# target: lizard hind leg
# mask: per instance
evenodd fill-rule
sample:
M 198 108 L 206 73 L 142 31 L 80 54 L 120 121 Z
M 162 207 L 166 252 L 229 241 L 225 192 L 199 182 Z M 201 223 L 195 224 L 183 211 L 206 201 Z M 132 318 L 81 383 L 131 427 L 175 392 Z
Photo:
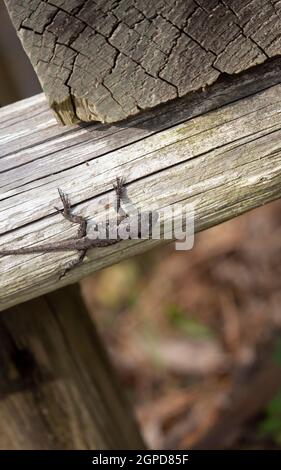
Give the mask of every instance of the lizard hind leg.
M 124 178 L 120 177 L 117 177 L 115 183 L 113 183 L 113 187 L 115 191 L 116 195 L 116 202 L 114 206 L 116 211 L 118 215 L 118 222 L 117 220 L 118 226 L 126 217 L 127 219 L 128 215 L 126 211 L 121 207 L 121 202 L 125 192 L 125 182 Z
M 125 182 L 124 178 L 120 177 L 116 177 L 116 182 L 112 184 L 116 194 L 116 211 L 119 212 L 121 206 L 121 202 L 123 195 L 124 197 L 125 186 Z
M 58 189 L 60 198 L 63 205 L 63 209 L 55 208 L 64 218 L 70 222 L 74 223 L 79 224 L 78 232 L 77 237 L 79 240 L 87 235 L 87 221 L 84 217 L 73 214 L 71 210 L 71 206 L 70 201 L 67 195 L 59 188 Z M 88 250 L 82 250 L 78 252 L 78 257 L 66 264 L 59 275 L 59 279 L 63 278 L 69 272 L 76 267 L 82 264 Z
M 59 188 L 58 189 L 59 195 L 62 203 L 63 205 L 63 209 L 60 209 L 56 207 L 55 208 L 65 219 L 73 223 L 79 224 L 79 230 L 78 228 L 77 238 L 82 238 L 86 236 L 87 232 L 87 220 L 83 216 L 79 216 L 74 214 L 72 214 L 70 201 L 67 195 Z
M 66 264 L 62 270 L 59 276 L 59 279 L 61 279 L 68 273 L 73 269 L 78 266 L 81 265 L 86 255 L 87 251 L 88 250 L 82 250 L 78 252 L 78 257 L 75 259 Z

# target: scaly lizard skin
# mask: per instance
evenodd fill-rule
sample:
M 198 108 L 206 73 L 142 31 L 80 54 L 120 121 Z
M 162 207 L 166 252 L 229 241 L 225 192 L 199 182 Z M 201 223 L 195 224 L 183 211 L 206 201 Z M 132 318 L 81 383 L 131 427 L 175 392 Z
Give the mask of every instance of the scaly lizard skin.
M 78 251 L 78 255 L 77 259 L 73 260 L 66 265 L 60 275 L 60 279 L 71 270 L 82 263 L 88 250 L 92 248 L 100 248 L 110 246 L 120 242 L 123 239 L 118 235 L 115 239 L 105 238 L 91 238 L 87 236 L 87 221 L 84 217 L 72 214 L 71 211 L 71 205 L 67 196 L 59 189 L 59 194 L 63 205 L 63 209 L 55 208 L 64 218 L 73 223 L 79 224 L 79 227 L 77 237 L 64 240 L 58 242 L 48 243 L 30 247 L 25 247 L 13 249 L 0 250 L 0 256 L 16 255 L 20 255 L 38 253 L 44 253 L 66 251 Z M 123 215 L 120 215 L 121 203 L 124 191 L 124 181 L 121 177 L 116 179 L 116 184 L 113 185 L 116 193 L 116 210 L 118 215 L 117 220 L 118 227 L 125 219 L 125 228 L 130 226 L 131 220 L 127 213 L 123 210 Z M 154 214 L 154 222 L 152 216 L 151 224 L 154 225 L 156 212 Z M 141 238 L 141 234 L 139 232 L 139 238 Z

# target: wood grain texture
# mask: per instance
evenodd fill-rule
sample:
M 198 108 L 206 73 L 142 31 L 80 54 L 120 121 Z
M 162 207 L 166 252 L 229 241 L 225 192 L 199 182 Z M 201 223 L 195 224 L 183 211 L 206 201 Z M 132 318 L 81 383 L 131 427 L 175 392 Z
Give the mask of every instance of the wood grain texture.
M 87 121 L 116 122 L 147 109 L 205 87 L 215 82 L 223 73 L 235 74 L 281 54 L 280 28 L 281 24 L 281 4 L 280 0 L 108 0 L 12 0 L 5 0 L 9 12 L 22 43 L 38 75 L 51 107 L 60 121 L 65 124 Z
M 196 231 L 203 230 L 281 196 L 281 60 L 277 59 L 241 76 L 221 81 L 203 94 L 199 93 L 138 116 L 122 124 L 75 126 L 71 130 L 57 126 L 42 95 L 18 103 L 0 110 L 0 249 L 35 245 L 44 242 L 56 241 L 73 236 L 77 229 L 55 212 L 54 206 L 59 203 L 57 187 L 62 188 L 71 198 L 74 212 L 88 217 L 89 221 L 98 220 L 104 213 L 106 204 L 113 201 L 112 183 L 116 176 L 125 176 L 127 184 L 127 198 L 142 210 L 153 208 L 159 211 L 169 205 L 174 206 L 178 203 L 194 203 Z M 161 242 L 154 240 L 122 241 L 114 246 L 90 251 L 83 265 L 58 282 L 58 274 L 61 266 L 74 257 L 76 253 L 40 254 L 4 257 L 0 259 L 0 310 L 75 282 L 94 271 L 145 251 Z
M 0 339 L 1 343 L 0 358 L 1 367 L 0 376 L 0 422 L 1 426 L 0 449 L 19 450 L 40 450 L 115 449 L 143 449 L 144 445 L 124 393 L 120 388 L 93 324 L 84 307 L 77 288 L 71 286 L 28 302 L 0 313 Z

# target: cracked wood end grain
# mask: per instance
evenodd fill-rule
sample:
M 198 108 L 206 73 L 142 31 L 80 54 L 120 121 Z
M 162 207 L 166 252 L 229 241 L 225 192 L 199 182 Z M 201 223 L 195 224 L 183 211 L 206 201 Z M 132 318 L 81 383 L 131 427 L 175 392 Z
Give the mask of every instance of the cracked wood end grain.
M 37 73 L 50 105 L 61 123 L 70 124 L 80 121 L 116 122 L 209 85 L 215 82 L 222 73 L 235 74 L 281 54 L 281 0 L 79 0 L 5 0 L 9 12 L 22 43 Z
M 61 188 L 70 196 L 74 213 L 86 216 L 89 221 L 96 221 L 103 215 L 107 204 L 115 201 L 112 183 L 117 176 L 125 177 L 127 185 L 127 197 L 141 210 L 153 209 L 159 211 L 167 206 L 175 207 L 178 203 L 195 205 L 195 231 L 206 229 L 281 196 L 281 59 L 275 59 L 239 76 L 227 77 L 206 91 L 204 96 L 199 92 L 134 117 L 117 125 L 88 124 L 71 128 L 59 127 L 42 95 L 0 109 L 0 249 L 14 248 L 61 240 L 76 235 L 77 228 L 62 218 L 54 208 L 59 202 L 57 187 Z M 0 310 L 55 290 L 61 286 L 73 283 L 95 271 L 152 248 L 161 242 L 155 240 L 130 240 L 106 248 L 90 250 L 83 264 L 60 281 L 58 277 L 61 267 L 78 255 L 70 252 L 0 257 Z

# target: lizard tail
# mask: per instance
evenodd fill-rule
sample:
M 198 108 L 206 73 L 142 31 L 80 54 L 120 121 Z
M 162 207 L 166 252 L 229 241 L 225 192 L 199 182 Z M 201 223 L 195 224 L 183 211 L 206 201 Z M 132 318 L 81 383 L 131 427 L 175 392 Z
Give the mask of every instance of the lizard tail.
M 0 257 L 5 256 L 21 254 L 29 254 L 38 252 L 42 252 L 43 250 L 44 249 L 40 250 L 40 247 L 36 248 L 35 247 L 33 248 L 24 248 L 5 250 L 0 250 Z
M 76 251 L 75 247 L 54 246 L 50 245 L 45 244 L 47 245 L 37 245 L 39 246 L 20 248 L 16 249 L 0 250 L 0 257 L 2 257 L 12 255 L 20 255 L 38 253 L 55 252 L 72 251 Z

